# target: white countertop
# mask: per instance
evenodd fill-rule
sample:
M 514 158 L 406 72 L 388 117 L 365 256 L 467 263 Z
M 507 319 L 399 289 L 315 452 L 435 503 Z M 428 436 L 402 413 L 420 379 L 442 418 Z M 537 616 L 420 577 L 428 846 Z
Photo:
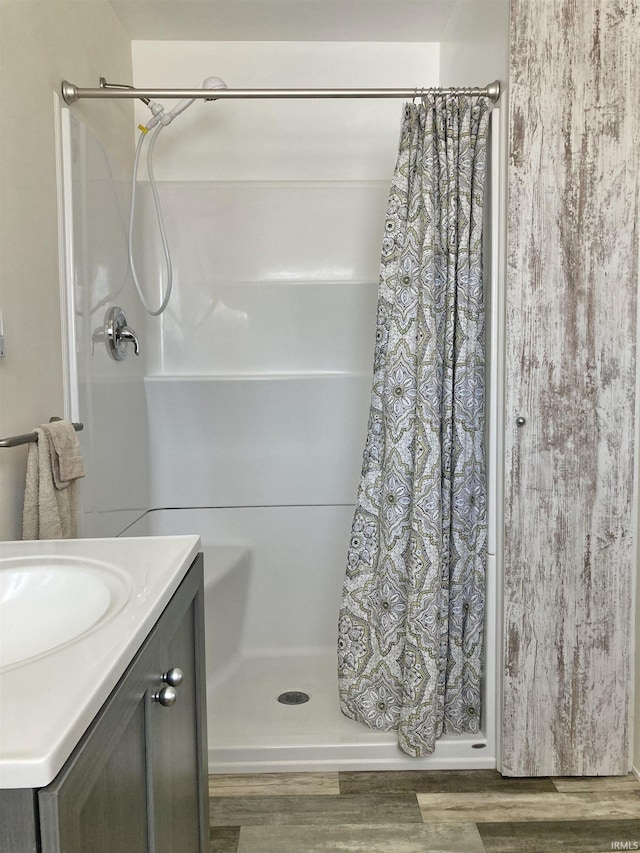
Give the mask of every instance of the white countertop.
M 116 603 L 94 627 L 79 637 L 53 649 L 0 669 L 0 788 L 38 788 L 52 781 L 107 698 L 171 598 L 200 549 L 200 537 L 191 535 L 136 538 L 0 542 L 0 570 L 21 560 L 33 564 L 37 558 L 52 558 L 53 566 L 66 556 L 77 564 L 82 560 L 100 563 L 119 578 L 121 593 Z M 34 617 L 33 631 L 38 631 L 38 619 Z

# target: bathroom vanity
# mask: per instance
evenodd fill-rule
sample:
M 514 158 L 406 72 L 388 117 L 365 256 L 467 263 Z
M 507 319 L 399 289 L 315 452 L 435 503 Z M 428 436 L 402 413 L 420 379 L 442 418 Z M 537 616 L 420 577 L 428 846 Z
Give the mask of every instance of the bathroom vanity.
M 145 569 L 129 579 L 127 600 L 95 628 L 55 649 L 23 662 L 15 662 L 0 669 L 0 783 L 0 853 L 205 853 L 209 846 L 208 833 L 202 555 L 197 553 L 200 539 L 194 536 L 120 540 L 92 540 L 112 544 L 100 550 L 101 558 L 118 567 L 129 542 L 138 558 L 146 550 Z M 74 695 L 73 708 L 65 710 L 67 686 L 78 680 L 94 685 L 83 689 L 89 707 L 101 703 L 86 727 L 86 709 L 78 709 L 78 694 Z M 70 731 L 58 737 L 51 729 L 51 715 L 61 728 L 67 711 Z M 109 658 L 109 648 L 120 664 L 115 668 L 101 665 Z M 17 728 L 22 714 L 22 734 Z

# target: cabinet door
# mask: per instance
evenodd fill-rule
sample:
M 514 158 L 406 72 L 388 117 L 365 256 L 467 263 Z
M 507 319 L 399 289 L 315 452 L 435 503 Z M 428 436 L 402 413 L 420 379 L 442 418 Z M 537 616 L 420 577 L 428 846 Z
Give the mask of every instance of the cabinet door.
M 191 570 L 191 582 L 198 585 L 175 604 L 171 622 L 165 625 L 158 651 L 158 675 L 179 667 L 183 675 L 182 683 L 176 686 L 176 704 L 166 707 L 156 701 L 151 702 L 149 717 L 149 742 L 151 754 L 151 789 L 153 806 L 152 827 L 154 853 L 203 853 L 209 848 L 208 793 L 207 781 L 204 643 L 204 620 L 202 590 L 202 556 Z M 157 691 L 163 685 L 159 681 Z
M 170 637 L 163 637 L 163 646 L 159 659 L 159 672 L 164 673 L 178 667 L 183 673 L 182 683 L 175 687 L 176 701 L 172 706 L 164 706 L 157 701 L 151 701 L 149 720 L 152 782 L 154 853 L 201 853 L 201 842 L 199 737 L 196 709 L 197 705 L 195 656 L 194 613 L 195 602 L 191 601 L 182 619 Z
M 509 212 L 507 310 L 504 608 L 504 654 L 502 773 L 510 776 L 619 775 L 628 773 L 633 669 L 632 655 L 634 578 L 637 560 L 637 509 L 634 503 L 634 476 L 638 463 L 635 439 L 638 258 L 638 191 L 640 120 L 638 44 L 640 5 L 609 0 L 511 0 L 511 27 Z
M 38 792 L 43 853 L 113 853 L 120 850 L 129 853 L 149 853 L 149 823 L 146 769 L 146 730 L 148 676 L 143 655 L 116 689 L 61 772 L 51 784 Z

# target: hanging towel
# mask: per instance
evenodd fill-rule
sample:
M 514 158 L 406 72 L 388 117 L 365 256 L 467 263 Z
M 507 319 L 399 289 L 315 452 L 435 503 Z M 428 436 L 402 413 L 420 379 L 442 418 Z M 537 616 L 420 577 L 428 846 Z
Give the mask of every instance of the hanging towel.
M 56 421 L 36 427 L 38 441 L 29 445 L 23 514 L 23 539 L 56 539 L 75 538 L 77 534 L 77 479 L 85 475 L 79 442 L 73 425 L 66 421 Z

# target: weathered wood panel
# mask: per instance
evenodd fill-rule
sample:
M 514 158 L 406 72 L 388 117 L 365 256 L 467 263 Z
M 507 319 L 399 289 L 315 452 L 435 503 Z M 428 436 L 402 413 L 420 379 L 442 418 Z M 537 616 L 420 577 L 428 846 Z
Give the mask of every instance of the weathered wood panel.
M 505 675 L 503 709 L 503 772 L 507 775 L 616 775 L 629 771 L 632 616 L 632 575 L 635 570 L 633 509 L 636 303 L 638 276 L 638 180 L 640 173 L 640 3 L 635 0 L 511 0 L 509 240 L 507 286 L 505 636 Z M 527 419 L 523 427 L 515 425 L 518 415 Z

